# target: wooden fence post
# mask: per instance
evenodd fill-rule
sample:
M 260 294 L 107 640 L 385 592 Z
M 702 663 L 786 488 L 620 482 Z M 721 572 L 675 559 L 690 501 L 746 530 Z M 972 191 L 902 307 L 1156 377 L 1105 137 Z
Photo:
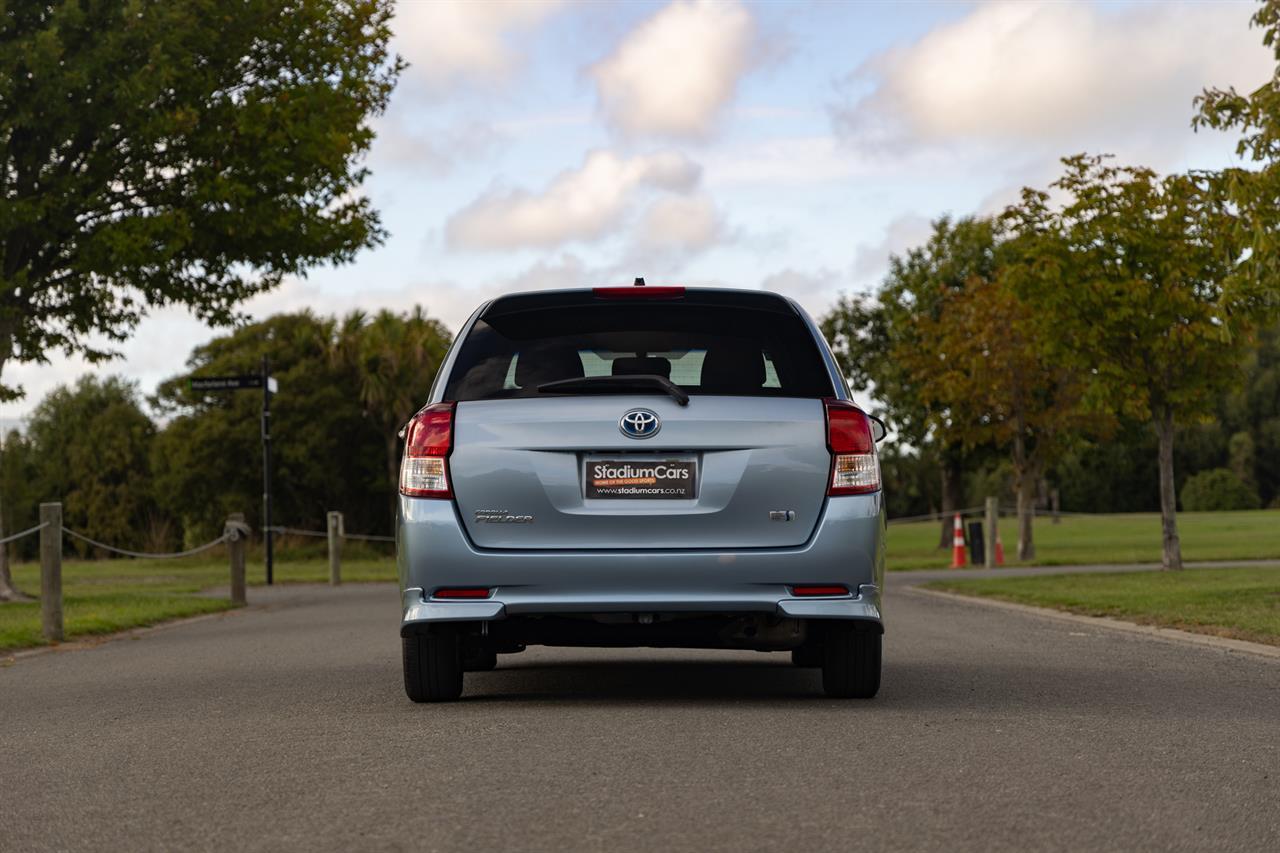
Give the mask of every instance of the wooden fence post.
M 60 502 L 40 503 L 39 512 L 40 522 L 45 525 L 40 531 L 41 575 L 41 608 L 43 637 L 50 642 L 61 642 L 64 638 L 62 588 L 62 506 Z
M 998 497 L 986 497 L 985 502 L 986 547 L 984 554 L 984 567 L 989 569 L 995 567 L 996 544 L 998 533 L 997 529 L 998 521 Z
M 244 527 L 245 517 L 244 513 L 230 513 L 227 522 L 227 529 L 231 537 L 227 542 L 230 566 L 230 599 L 233 605 L 240 606 L 247 604 L 246 587 L 246 551 L 247 537 Z
M 342 513 L 338 511 L 330 511 L 327 515 L 327 523 L 329 558 L 329 583 L 335 586 L 341 584 L 341 551 L 343 543 L 343 520 Z

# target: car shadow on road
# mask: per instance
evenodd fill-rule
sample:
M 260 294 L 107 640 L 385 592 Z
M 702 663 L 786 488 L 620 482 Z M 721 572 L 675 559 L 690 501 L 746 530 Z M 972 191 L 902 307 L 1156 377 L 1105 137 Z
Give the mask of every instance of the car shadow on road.
M 1051 667 L 1041 661 L 955 664 L 932 661 L 909 660 L 886 663 L 880 694 L 869 704 L 881 709 L 913 713 L 961 712 L 1066 713 L 1090 716 L 1137 713 L 1154 717 L 1243 720 L 1272 713 L 1250 690 L 1242 695 L 1205 682 L 1203 673 L 1166 669 L 1113 669 L 1101 663 L 1080 667 Z M 830 704 L 822 689 L 820 669 L 800 669 L 781 659 L 762 656 L 761 660 L 724 661 L 670 660 L 541 662 L 506 666 L 494 671 L 469 674 L 461 701 L 471 703 L 531 702 L 601 704 L 652 702 L 701 704 L 814 700 Z
M 801 669 L 786 662 L 762 661 L 587 661 L 568 663 L 541 663 L 501 668 L 495 671 L 468 674 L 462 701 L 478 702 L 539 701 L 598 703 L 647 701 L 688 702 L 823 698 L 819 670 Z

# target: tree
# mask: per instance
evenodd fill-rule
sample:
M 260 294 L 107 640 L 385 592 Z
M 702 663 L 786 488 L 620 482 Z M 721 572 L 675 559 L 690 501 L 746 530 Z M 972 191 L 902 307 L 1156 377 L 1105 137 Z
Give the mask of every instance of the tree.
M 1239 156 L 1252 162 L 1255 168 L 1234 168 L 1223 171 L 1223 184 L 1238 214 L 1237 235 L 1249 248 L 1247 256 L 1224 284 L 1235 300 L 1252 300 L 1264 302 L 1274 309 L 1280 304 L 1280 291 L 1275 284 L 1280 277 L 1280 158 L 1280 0 L 1264 0 L 1250 22 L 1263 30 L 1262 42 L 1273 50 L 1278 64 L 1271 78 L 1249 94 L 1242 94 L 1233 89 L 1206 89 L 1195 101 L 1197 112 L 1192 126 L 1224 130 L 1237 129 L 1241 134 L 1236 150 Z
M 1225 285 L 1236 272 L 1243 250 L 1223 181 L 1215 174 L 1193 173 L 1159 177 L 1148 168 L 1112 166 L 1106 157 L 1081 155 L 1065 159 L 1066 171 L 1052 186 L 1068 197 L 1061 207 L 1051 208 L 1048 193 L 1025 189 L 1021 203 L 1006 212 L 1005 221 L 1028 245 L 1017 277 L 1024 298 L 1041 306 L 1054 320 L 1055 334 L 1049 341 L 1051 354 L 1091 376 L 1084 402 L 1100 414 L 1115 414 L 1152 425 L 1157 438 L 1164 568 L 1181 568 L 1173 461 L 1176 423 L 1203 419 L 1221 389 L 1239 381 L 1238 366 L 1260 303 L 1249 290 Z
M 399 452 L 398 431 L 426 401 L 434 378 L 450 344 L 451 336 L 442 323 L 427 317 L 418 305 L 405 317 L 383 309 L 371 318 L 361 312 L 354 312 L 345 318 L 336 339 L 333 353 L 338 362 L 349 366 L 358 378 L 359 397 L 365 414 L 377 427 L 383 439 L 387 492 L 394 518 L 398 479 Z
M 385 492 L 381 481 L 382 437 L 374 423 L 364 416 L 357 394 L 358 377 L 348 366 L 335 363 L 329 355 L 337 324 L 331 319 L 303 312 L 271 316 L 196 347 L 187 362 L 189 373 L 162 382 L 152 403 L 168 423 L 156 441 L 151 463 L 159 505 L 179 522 L 188 546 L 200 544 L 218 534 L 229 512 L 244 512 L 253 527 L 261 525 L 261 474 L 260 394 L 244 392 L 199 392 L 190 390 L 188 376 L 256 373 L 265 354 L 281 389 L 272 402 L 275 516 L 285 525 L 323 530 L 327 510 L 343 510 L 350 530 L 375 533 L 389 532 L 383 507 Z
M 934 417 L 945 418 L 947 430 L 968 448 L 989 445 L 1009 449 L 1015 487 L 1018 523 L 1017 558 L 1024 561 L 1034 559 L 1033 524 L 1035 491 L 1048 465 L 1052 464 L 1098 419 L 1083 412 L 1080 403 L 1083 391 L 1082 378 L 1067 363 L 1055 358 L 1043 344 L 1053 320 L 1019 298 L 1001 264 L 996 266 L 990 279 L 973 276 L 962 289 L 947 291 L 937 313 L 920 315 L 912 321 L 918 346 L 901 354 L 902 363 L 913 373 L 921 398 L 932 405 Z M 1016 252 L 1017 240 L 1002 243 L 999 254 L 1007 256 Z
M 59 387 L 45 397 L 30 416 L 27 433 L 35 451 L 35 477 L 44 500 L 61 500 L 65 525 L 89 537 L 123 548 L 141 548 L 145 531 L 155 508 L 147 464 L 156 427 L 142 410 L 136 385 L 114 376 L 101 381 L 87 374 L 72 387 Z M 82 553 L 90 553 L 90 546 L 74 540 L 71 545 Z
M 215 324 L 232 320 L 237 303 L 319 263 L 349 261 L 359 249 L 381 242 L 383 233 L 369 201 L 355 193 L 368 171 L 360 165 L 374 135 L 367 120 L 383 110 L 403 63 L 387 53 L 391 0 L 245 0 L 231 8 L 222 0 L 106 0 L 9 3 L 0 16 L 0 357 L 0 372 L 7 361 L 43 362 L 54 349 L 95 361 L 110 357 L 112 343 L 125 339 L 149 307 L 181 303 Z M 0 397 L 19 397 L 21 389 L 0 387 Z
M 36 478 L 35 453 L 30 440 L 15 428 L 4 436 L 0 454 L 0 492 L 4 497 L 0 510 L 0 529 L 10 534 L 27 528 L 36 524 L 39 485 Z M 31 556 L 35 554 L 35 536 L 25 538 L 0 547 L 0 601 L 14 600 L 24 597 L 13 583 L 9 565 L 10 555 Z
M 995 265 L 995 228 L 991 220 L 970 218 L 953 221 L 945 216 L 933 223 L 933 232 L 926 244 L 890 259 L 890 270 L 874 299 L 843 296 L 821 324 L 846 377 L 856 389 L 870 392 L 884 407 L 877 411 L 891 422 L 901 442 L 917 447 L 917 452 L 936 457 L 941 487 L 941 510 L 945 515 L 963 506 L 962 482 L 967 453 L 963 442 L 951 430 L 945 414 L 921 395 L 918 377 L 904 364 L 903 357 L 921 349 L 915 318 L 940 316 L 947 293 L 962 289 L 971 277 L 989 278 Z M 949 547 L 952 533 L 950 518 L 942 519 L 939 547 Z

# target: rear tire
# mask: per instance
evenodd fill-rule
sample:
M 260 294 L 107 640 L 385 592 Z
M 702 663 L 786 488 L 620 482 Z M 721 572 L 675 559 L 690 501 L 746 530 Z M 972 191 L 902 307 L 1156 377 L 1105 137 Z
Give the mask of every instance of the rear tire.
M 858 630 L 856 624 L 836 622 L 828 626 L 824 647 L 824 657 L 822 666 L 823 686 L 827 695 L 833 698 L 873 698 L 878 691 L 881 678 L 882 635 L 874 631 Z
M 406 695 L 415 702 L 432 702 L 456 700 L 461 694 L 463 684 L 460 639 L 456 630 L 449 628 L 437 628 L 431 635 L 414 635 L 402 638 L 404 679 Z

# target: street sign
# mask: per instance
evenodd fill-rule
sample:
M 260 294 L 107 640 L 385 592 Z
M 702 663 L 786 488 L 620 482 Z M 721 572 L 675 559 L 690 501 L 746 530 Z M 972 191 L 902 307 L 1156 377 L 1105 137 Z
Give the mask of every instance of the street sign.
M 196 377 L 190 379 L 190 390 L 229 390 L 262 388 L 264 378 L 260 375 L 242 375 L 240 376 Z M 274 378 L 270 381 L 274 384 Z
M 203 377 L 190 377 L 189 386 L 192 391 L 211 391 L 253 389 L 262 389 L 263 395 L 261 429 L 263 452 L 263 475 L 264 491 L 263 526 L 264 532 L 266 581 L 269 585 L 273 583 L 273 534 L 272 523 L 270 403 L 272 395 L 278 392 L 278 381 L 269 374 L 269 365 L 267 357 L 263 356 L 260 374 L 250 375 Z

